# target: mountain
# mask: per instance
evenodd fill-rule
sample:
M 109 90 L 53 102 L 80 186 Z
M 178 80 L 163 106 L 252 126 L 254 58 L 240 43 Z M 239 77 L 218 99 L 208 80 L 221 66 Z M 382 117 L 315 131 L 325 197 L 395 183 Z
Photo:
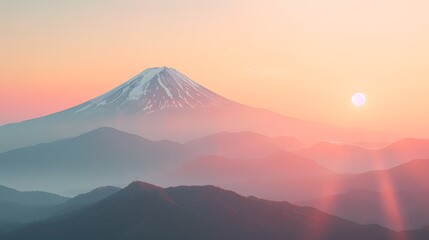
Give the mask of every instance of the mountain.
M 193 150 L 193 151 L 199 155 L 216 155 L 231 158 L 237 158 L 241 159 L 250 158 L 264 158 L 281 150 L 292 151 L 297 150 L 305 147 L 306 145 L 293 137 L 270 137 L 260 134 L 252 132 L 242 132 L 228 133 L 224 132 L 211 135 L 188 142 L 186 146 Z
M 362 224 L 378 224 L 398 231 L 408 229 L 418 229 L 426 226 L 429 222 L 429 208 L 428 204 L 429 198 L 429 192 L 424 192 L 416 193 L 411 189 L 407 191 L 389 192 L 379 192 L 364 190 L 353 190 L 343 194 L 328 196 L 323 197 L 300 202 L 299 205 L 314 207 L 328 213 Z M 395 209 L 388 209 L 388 205 L 385 199 L 394 197 L 395 205 Z M 400 218 L 395 217 L 395 210 L 400 214 Z
M 24 224 L 18 223 L 9 222 L 5 221 L 0 221 L 0 237 L 6 234 L 7 233 L 11 232 L 20 228 L 24 226 Z
M 10 188 L 4 186 L 0 186 L 0 222 L 7 221 L 4 225 L 5 228 L 9 226 L 15 226 L 11 222 L 26 222 L 47 217 L 50 216 L 51 210 L 51 206 L 55 206 L 67 202 L 69 198 L 50 193 L 38 191 L 20 191 Z
M 424 239 L 429 237 L 429 227 L 427 224 L 425 227 L 417 230 L 409 231 L 406 234 L 404 239 Z
M 105 184 L 116 185 L 124 184 L 137 178 L 147 178 L 156 179 L 157 176 L 173 169 L 194 156 L 183 145 L 168 141 L 151 141 L 138 136 L 119 131 L 111 128 L 101 128 L 76 137 L 5 152 L 0 154 L 0 182 L 17 188 L 40 189 L 51 192 L 62 192 L 67 189 L 92 188 Z
M 345 142 L 386 141 L 398 140 L 397 135 L 376 132 L 364 130 L 339 127 L 321 123 L 305 121 L 283 116 L 267 110 L 250 107 L 229 100 L 205 88 L 174 69 L 165 67 L 146 69 L 121 85 L 102 95 L 77 106 L 46 116 L 17 123 L 7 124 L 0 127 L 0 152 L 74 136 L 102 127 L 113 127 L 127 132 L 131 132 L 154 140 L 167 139 L 177 141 L 189 141 L 193 139 L 220 132 L 229 132 L 252 131 L 271 136 L 276 135 L 293 136 L 305 142 L 317 142 L 325 140 Z
M 422 139 L 406 138 L 408 139 L 403 139 L 395 142 L 379 150 L 386 156 L 392 158 L 397 157 L 395 158 L 400 158 L 408 160 L 417 159 L 424 159 L 429 158 L 429 139 Z
M 385 169 L 399 165 L 413 159 L 422 159 L 429 158 L 429 140 L 425 139 L 403 139 L 378 149 L 366 149 L 350 145 L 339 144 L 324 142 L 319 143 L 307 148 L 301 149 L 294 152 L 298 155 L 316 160 L 320 164 L 328 168 L 341 172 L 348 172 L 355 173 L 368 171 Z
M 8 202 L 16 204 L 33 205 L 43 205 L 60 204 L 66 202 L 69 198 L 54 194 L 45 192 L 37 191 L 20 191 L 0 185 L 0 202 Z
M 65 199 L 68 201 L 54 202 L 50 201 L 50 202 L 45 201 L 41 203 L 41 202 L 33 201 L 29 203 L 22 202 L 15 202 L 0 200 L 0 223 L 5 220 L 5 228 L 10 225 L 14 226 L 18 223 L 27 223 L 48 218 L 76 210 L 99 201 L 119 191 L 120 188 L 108 186 L 97 188 L 87 193 L 82 194 L 70 199 Z
M 392 168 L 355 174 L 346 174 L 332 171 L 313 160 L 301 157 L 293 153 L 280 152 L 269 157 L 257 159 L 234 159 L 217 156 L 203 156 L 187 163 L 173 174 L 168 174 L 171 183 L 194 184 L 200 183 L 218 185 L 238 192 L 242 194 L 247 194 L 274 200 L 285 200 L 298 202 L 310 199 L 319 198 L 345 193 L 357 189 L 380 192 L 396 192 L 411 191 L 422 194 L 429 191 L 429 176 L 425 173 L 429 171 L 429 160 L 413 160 L 401 165 Z
M 116 115 L 118 112 L 125 115 L 132 114 L 142 114 L 160 111 L 164 109 L 188 109 L 236 107 L 236 103 L 224 98 L 205 88 L 190 79 L 173 68 L 162 67 L 158 68 L 147 69 L 118 87 L 92 100 L 77 107 L 74 112 L 86 115 Z
M 411 190 L 415 192 L 429 192 L 429 176 L 427 173 L 429 170 L 429 159 L 417 159 L 386 170 L 373 171 L 352 176 L 346 178 L 348 185 L 356 188 L 374 190 L 382 192 L 385 191 L 398 191 L 405 190 L 403 191 Z
M 188 162 L 179 170 L 183 176 L 210 179 L 221 179 L 225 180 L 231 178 L 241 179 L 240 181 L 247 179 L 273 179 L 280 178 L 284 179 L 289 177 L 293 179 L 298 177 L 317 176 L 330 174 L 334 173 L 330 170 L 321 166 L 312 160 L 300 157 L 292 153 L 284 151 L 280 151 L 265 158 L 245 159 L 233 159 L 214 155 L 198 157 L 198 158 L 192 161 Z
M 365 239 L 370 240 L 399 239 L 399 234 L 384 228 L 374 225 L 361 225 L 329 215 L 312 208 L 299 207 L 286 202 L 275 202 L 249 197 L 243 197 L 233 192 L 224 190 L 213 186 L 202 186 L 162 188 L 142 182 L 134 182 L 124 189 L 109 197 L 88 207 L 67 215 L 46 221 L 36 223 L 3 236 L 2 240 L 39 239 L 84 239 L 98 240 L 120 239 L 124 240 L 133 239 L 206 239 L 211 240 L 246 239 L 250 240 L 255 239 L 325 240 L 347 239 L 352 240 Z
M 99 187 L 86 193 L 83 193 L 76 196 L 64 203 L 59 205 L 53 206 L 53 210 L 49 217 L 57 216 L 78 210 L 102 200 L 116 193 L 121 190 L 121 188 L 110 186 L 102 186 L 104 187 Z
M 57 205 L 28 205 L 17 203 L 5 201 L 0 201 L 0 222 L 5 221 L 12 223 L 26 223 L 43 219 L 45 219 L 55 214 L 56 208 Z
M 110 186 L 105 186 L 103 187 L 99 187 L 89 192 L 77 195 L 77 196 L 69 200 L 65 203 L 63 205 L 67 207 L 68 206 L 73 206 L 86 205 L 94 203 L 111 195 L 112 195 L 117 192 L 120 191 L 121 188 Z
M 321 166 L 312 160 L 300 157 L 294 154 L 284 151 L 280 151 L 267 157 L 256 159 L 234 159 L 218 156 L 203 156 L 187 163 L 172 174 L 167 175 L 172 178 L 171 183 L 192 184 L 210 184 L 230 189 L 243 194 L 262 196 L 269 199 L 273 199 L 278 187 L 289 181 L 307 179 L 317 176 L 332 174 L 332 171 Z
M 350 145 L 366 149 L 380 149 L 392 143 L 388 142 L 357 142 L 355 143 L 350 143 Z
M 356 174 L 334 174 L 316 177 L 309 179 L 285 182 L 282 186 L 270 186 L 271 189 L 276 189 L 271 192 L 276 194 L 276 199 L 286 199 L 290 201 L 297 202 L 334 195 L 343 194 L 356 189 L 387 193 L 402 192 L 413 192 L 425 196 L 423 193 L 429 192 L 429 176 L 427 173 L 429 170 L 429 160 L 423 159 L 421 160 L 413 160 L 404 164 L 385 170 L 379 170 Z M 390 194 L 387 198 L 395 200 L 396 196 Z

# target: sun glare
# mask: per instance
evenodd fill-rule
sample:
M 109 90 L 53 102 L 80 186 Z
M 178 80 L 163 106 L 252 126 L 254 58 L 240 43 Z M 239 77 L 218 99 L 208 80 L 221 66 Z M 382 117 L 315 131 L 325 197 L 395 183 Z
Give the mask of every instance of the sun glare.
M 353 105 L 358 106 L 362 106 L 364 105 L 366 101 L 366 97 L 363 93 L 359 92 L 352 94 L 351 100 L 353 104 Z

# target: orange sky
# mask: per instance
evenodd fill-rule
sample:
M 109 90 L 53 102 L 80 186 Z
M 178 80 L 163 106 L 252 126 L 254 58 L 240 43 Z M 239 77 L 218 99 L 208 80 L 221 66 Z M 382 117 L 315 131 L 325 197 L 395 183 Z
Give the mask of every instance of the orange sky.
M 88 0 L 61 1 L 56 0 L 8 0 L 0 2 L 0 124 L 22 120 L 51 113 L 80 103 L 107 91 L 148 67 L 167 65 L 177 69 L 208 88 L 231 99 L 250 105 L 270 109 L 288 116 L 354 127 L 401 132 L 414 136 L 429 137 L 429 94 L 429 2 L 422 0 L 323 0 L 269 0 L 265 1 L 237 0 L 144 0 L 140 1 Z M 350 97 L 356 90 L 367 94 L 367 104 L 359 109 L 351 105 Z

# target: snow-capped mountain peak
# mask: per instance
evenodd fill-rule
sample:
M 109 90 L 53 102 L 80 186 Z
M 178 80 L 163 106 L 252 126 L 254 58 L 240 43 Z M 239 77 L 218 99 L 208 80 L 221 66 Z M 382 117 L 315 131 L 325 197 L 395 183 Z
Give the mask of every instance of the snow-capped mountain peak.
M 110 91 L 81 105 L 76 109 L 75 113 L 98 113 L 102 112 L 107 113 L 116 113 L 118 112 L 126 114 L 143 113 L 149 113 L 161 110 L 178 108 L 195 109 L 211 107 L 224 107 L 235 103 L 205 88 L 178 71 L 172 68 L 164 67 L 148 68 L 126 82 Z

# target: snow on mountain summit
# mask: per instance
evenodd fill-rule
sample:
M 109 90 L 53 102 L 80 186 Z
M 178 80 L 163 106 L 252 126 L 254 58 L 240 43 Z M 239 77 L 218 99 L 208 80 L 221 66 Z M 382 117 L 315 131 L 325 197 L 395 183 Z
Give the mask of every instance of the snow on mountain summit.
M 149 113 L 165 109 L 183 108 L 188 109 L 196 109 L 210 107 L 225 107 L 235 103 L 205 88 L 173 68 L 164 67 L 148 68 L 132 78 L 128 81 L 108 92 L 81 105 L 76 109 L 75 113 L 83 113 L 118 112 L 126 114 L 141 113 Z

